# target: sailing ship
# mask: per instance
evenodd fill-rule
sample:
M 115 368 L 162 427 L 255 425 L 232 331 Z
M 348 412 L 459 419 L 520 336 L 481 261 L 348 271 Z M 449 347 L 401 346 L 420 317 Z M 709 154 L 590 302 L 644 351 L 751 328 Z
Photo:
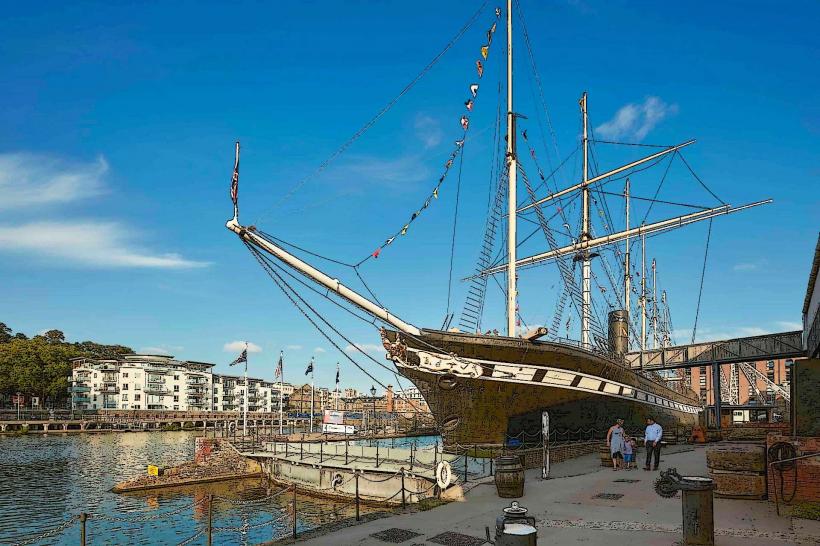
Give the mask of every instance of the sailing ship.
M 581 96 L 583 169 L 581 181 L 540 198 L 530 192 L 530 204 L 519 206 L 517 191 L 519 170 L 516 131 L 517 114 L 513 107 L 513 29 L 512 0 L 506 2 L 506 136 L 504 170 L 507 234 L 506 263 L 481 268 L 471 280 L 506 274 L 506 335 L 480 331 L 479 320 L 473 322 L 469 333 L 445 326 L 439 329 L 419 328 L 397 316 L 374 300 L 356 291 L 290 252 L 278 240 L 239 222 L 237 198 L 239 150 L 238 142 L 231 191 L 235 215 L 225 224 L 258 256 L 263 255 L 294 271 L 383 324 L 380 333 L 387 356 L 400 374 L 417 386 L 433 414 L 446 446 L 469 445 L 498 445 L 540 437 L 543 412 L 548 412 L 550 426 L 558 430 L 606 430 L 616 416 L 625 419 L 627 426 L 638 427 L 650 415 L 664 427 L 696 424 L 702 401 L 678 378 L 629 367 L 624 357 L 630 347 L 630 292 L 630 238 L 645 237 L 771 202 L 768 200 L 735 207 L 727 204 L 656 222 L 629 227 L 629 181 L 625 189 L 627 224 L 624 230 L 595 237 L 591 225 L 590 205 L 592 188 L 620 174 L 628 173 L 692 144 L 691 140 L 666 148 L 597 175 L 590 174 L 587 93 Z M 577 305 L 580 320 L 580 342 L 562 339 L 542 326 L 523 333 L 518 330 L 517 274 L 521 268 L 552 261 L 560 265 L 567 260 L 581 264 L 581 280 Z M 623 308 L 609 311 L 607 333 L 592 332 L 591 264 L 600 249 L 624 244 Z M 544 224 L 542 207 L 570 195 L 581 195 L 580 231 L 567 246 L 555 244 Z M 523 258 L 518 256 L 517 216 L 531 210 L 537 214 L 550 244 L 549 250 Z M 641 350 L 646 349 L 646 266 L 641 281 Z M 562 280 L 569 286 L 575 283 L 571 273 L 562 272 Z M 659 343 L 670 344 L 668 334 Z

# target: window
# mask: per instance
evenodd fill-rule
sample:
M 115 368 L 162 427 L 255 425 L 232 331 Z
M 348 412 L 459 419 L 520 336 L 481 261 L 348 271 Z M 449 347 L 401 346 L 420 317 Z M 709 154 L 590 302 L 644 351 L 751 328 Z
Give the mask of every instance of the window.
M 137 409 L 135 410 L 141 409 L 141 406 L 139 404 L 135 404 L 134 406 L 133 404 L 133 409 Z
M 123 372 L 123 375 L 122 373 L 123 378 L 128 378 L 128 372 Z
M 123 401 L 127 401 L 128 399 L 128 394 L 122 394 L 121 399 Z
M 139 384 L 135 384 L 135 390 L 140 391 L 141 389 L 141 385 Z
M 218 397 L 214 397 L 213 400 L 213 401 L 215 404 L 218 403 Z
M 214 387 L 213 392 L 214 394 L 218 394 L 218 388 Z
M 179 400 L 179 396 L 174 396 L 173 399 L 174 402 L 178 402 Z
M 128 409 L 128 404 L 123 404 L 122 407 L 122 409 Z
M 129 389 L 129 385 L 130 384 L 126 383 L 122 385 L 122 390 L 127 390 Z
M 174 375 L 173 378 L 175 380 L 179 380 L 179 375 Z
M 96 378 L 97 378 L 97 373 L 94 373 L 93 377 Z
M 179 410 L 179 406 L 178 405 L 174 405 L 173 408 L 175 410 Z
M 768 361 L 767 364 L 767 369 L 771 370 L 774 369 L 774 361 Z
M 174 392 L 179 392 L 179 387 L 178 385 L 174 385 Z
M 142 375 L 141 372 L 137 372 L 136 374 L 135 372 L 135 377 L 137 378 L 141 378 Z
M 137 392 L 134 396 L 134 401 L 140 401 L 141 399 L 141 395 L 138 393 Z

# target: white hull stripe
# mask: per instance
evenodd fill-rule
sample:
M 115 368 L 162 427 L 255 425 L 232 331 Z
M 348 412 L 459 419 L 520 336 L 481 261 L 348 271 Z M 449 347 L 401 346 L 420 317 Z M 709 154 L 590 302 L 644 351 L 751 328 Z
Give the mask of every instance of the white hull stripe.
M 593 375 L 556 368 L 522 364 L 520 365 L 434 353 L 407 347 L 407 351 L 417 354 L 420 364 L 417 368 L 400 359 L 393 359 L 398 367 L 422 371 L 437 375 L 451 374 L 460 377 L 493 381 L 510 382 L 530 385 L 535 384 L 546 387 L 554 387 L 586 392 L 633 401 L 695 415 L 701 411 L 701 407 L 682 403 L 621 383 Z

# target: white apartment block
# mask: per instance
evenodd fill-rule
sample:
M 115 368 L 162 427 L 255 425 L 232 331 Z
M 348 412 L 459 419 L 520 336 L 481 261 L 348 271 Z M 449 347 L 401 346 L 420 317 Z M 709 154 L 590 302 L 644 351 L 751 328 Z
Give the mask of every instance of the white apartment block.
M 248 412 L 278 412 L 280 384 L 256 378 L 249 378 L 246 389 L 244 376 L 221 375 L 212 373 L 213 364 L 201 362 L 175 360 L 172 356 L 148 355 L 125 355 L 115 360 L 102 360 L 83 358 L 72 359 L 71 396 L 72 409 L 187 411 L 242 411 L 247 396 Z

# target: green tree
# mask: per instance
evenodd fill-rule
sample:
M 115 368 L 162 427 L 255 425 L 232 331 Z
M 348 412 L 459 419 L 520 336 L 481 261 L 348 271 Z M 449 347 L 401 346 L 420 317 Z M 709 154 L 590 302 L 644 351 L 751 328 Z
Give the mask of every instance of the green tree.
M 0 322 L 0 343 L 6 343 L 11 340 L 12 336 L 12 329 L 4 323 Z
M 61 343 L 65 342 L 65 336 L 63 332 L 59 330 L 53 329 L 44 333 L 43 336 L 47 342 L 52 343 Z

